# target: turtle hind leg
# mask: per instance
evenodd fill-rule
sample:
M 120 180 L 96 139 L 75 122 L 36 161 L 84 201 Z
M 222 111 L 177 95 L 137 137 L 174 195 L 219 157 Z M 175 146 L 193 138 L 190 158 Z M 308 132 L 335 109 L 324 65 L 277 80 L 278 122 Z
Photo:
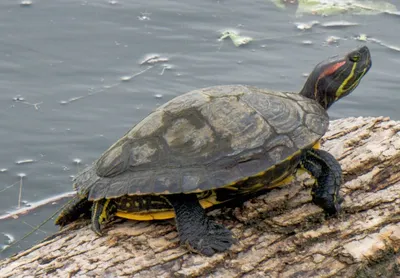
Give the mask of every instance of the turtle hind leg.
M 339 194 L 340 187 L 342 182 L 342 170 L 340 165 L 336 159 L 329 153 L 323 150 L 310 149 L 304 152 L 302 157 L 301 166 L 307 171 L 316 179 L 316 183 L 312 189 L 313 201 L 315 204 L 321 207 L 330 215 L 337 214 L 340 210 L 340 203 L 343 201 Z
M 66 204 L 64 208 L 58 216 L 55 221 L 55 224 L 60 226 L 64 226 L 75 221 L 80 218 L 84 218 L 89 219 L 90 217 L 90 209 L 92 205 L 92 202 L 88 201 L 87 196 L 82 197 L 78 195 L 74 197 Z
M 116 210 L 116 209 L 115 205 L 113 201 L 109 199 L 101 199 L 103 200 L 95 201 L 93 203 L 92 210 L 91 223 L 91 227 L 92 229 L 97 235 L 102 236 L 101 227 L 101 225 L 108 221 L 115 214 Z
M 175 220 L 181 243 L 187 245 L 190 250 L 207 256 L 211 256 L 217 252 L 222 252 L 230 248 L 234 240 L 231 232 L 223 226 L 212 221 L 208 218 L 200 204 L 195 194 L 174 194 L 166 197 L 174 209 L 176 216 Z

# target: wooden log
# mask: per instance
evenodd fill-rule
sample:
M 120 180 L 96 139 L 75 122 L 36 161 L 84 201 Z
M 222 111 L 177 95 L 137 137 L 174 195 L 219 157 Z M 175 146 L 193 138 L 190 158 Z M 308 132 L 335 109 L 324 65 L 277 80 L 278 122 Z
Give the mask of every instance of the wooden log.
M 218 221 L 231 229 L 238 241 L 229 251 L 209 257 L 191 253 L 179 245 L 177 233 L 173 224 L 167 221 L 143 222 L 116 220 L 105 228 L 105 236 L 99 238 L 90 229 L 87 222 L 82 221 L 67 227 L 38 245 L 0 262 L 0 277 L 189 277 L 395 277 L 400 274 L 400 256 L 398 252 L 400 244 L 400 122 L 381 117 L 377 118 L 350 118 L 331 122 L 330 131 L 323 137 L 323 149 L 330 151 L 341 163 L 344 174 L 344 181 L 341 191 L 344 201 L 342 205 L 343 211 L 338 217 L 327 218 L 321 209 L 311 203 L 310 188 L 313 182 L 307 174 L 302 175 L 289 185 L 250 200 L 239 207 L 214 209 L 210 214 Z

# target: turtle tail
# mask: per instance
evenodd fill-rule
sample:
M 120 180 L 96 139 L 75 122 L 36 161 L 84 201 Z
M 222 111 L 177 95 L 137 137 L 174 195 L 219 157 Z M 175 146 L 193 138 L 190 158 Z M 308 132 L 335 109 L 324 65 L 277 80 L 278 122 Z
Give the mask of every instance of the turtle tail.
M 91 211 L 92 203 L 91 201 L 88 201 L 87 196 L 83 196 L 77 195 L 66 204 L 61 212 L 55 221 L 55 224 L 60 226 L 64 226 L 80 218 L 89 219 L 90 219 L 91 215 Z

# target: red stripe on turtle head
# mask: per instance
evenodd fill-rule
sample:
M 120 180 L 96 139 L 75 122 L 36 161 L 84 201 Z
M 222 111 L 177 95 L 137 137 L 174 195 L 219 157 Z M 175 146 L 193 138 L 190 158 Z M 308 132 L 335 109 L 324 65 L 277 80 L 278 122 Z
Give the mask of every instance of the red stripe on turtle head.
M 333 74 L 335 72 L 342 66 L 346 63 L 346 61 L 342 61 L 340 62 L 339 62 L 325 69 L 321 75 L 320 78 L 325 76 Z

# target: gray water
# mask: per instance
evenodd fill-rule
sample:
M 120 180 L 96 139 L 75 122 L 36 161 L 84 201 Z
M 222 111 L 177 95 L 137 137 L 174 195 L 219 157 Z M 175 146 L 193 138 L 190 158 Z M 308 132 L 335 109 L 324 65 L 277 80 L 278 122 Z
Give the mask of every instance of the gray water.
M 243 83 L 278 90 L 300 90 L 305 80 L 305 74 L 310 72 L 317 63 L 333 55 L 344 53 L 361 44 L 367 44 L 372 52 L 373 66 L 354 93 L 333 106 L 329 112 L 332 119 L 356 116 L 388 116 L 400 121 L 399 102 L 400 52 L 370 41 L 360 42 L 353 37 L 363 32 L 390 45 L 400 46 L 400 16 L 384 14 L 370 16 L 341 15 L 329 17 L 304 16 L 300 19 L 276 8 L 267 0 L 259 1 L 196 1 L 192 0 L 168 1 L 138 1 L 120 0 L 115 5 L 106 0 L 81 1 L 47 0 L 34 1 L 32 5 L 24 7 L 14 0 L 2 0 L 0 6 L 0 168 L 0 195 L 0 215 L 5 215 L 21 208 L 26 209 L 41 201 L 72 191 L 71 177 L 96 158 L 131 127 L 161 104 L 192 89 L 221 84 Z M 35 209 L 19 217 L 0 220 L 0 247 L 13 238 L 17 240 L 55 212 L 67 199 L 63 199 Z M 4 257 L 28 247 L 56 231 L 53 221 L 49 222 L 29 237 L 0 255 Z M 326 22 L 342 20 L 356 22 L 361 25 L 344 28 L 325 28 L 316 26 L 306 31 L 297 30 L 293 22 L 308 22 L 312 20 Z M 247 45 L 235 47 L 230 40 L 218 41 L 219 31 L 229 28 L 256 39 Z M 157 54 L 169 61 L 148 65 L 139 65 L 150 54 Z M 328 45 L 324 42 L 328 36 L 342 37 L 338 44 Z M 120 79 L 125 76 L 131 76 L 127 82 Z M 19 204 L 20 185 L 22 189 Z M 311 45 L 302 42 L 312 41 Z

